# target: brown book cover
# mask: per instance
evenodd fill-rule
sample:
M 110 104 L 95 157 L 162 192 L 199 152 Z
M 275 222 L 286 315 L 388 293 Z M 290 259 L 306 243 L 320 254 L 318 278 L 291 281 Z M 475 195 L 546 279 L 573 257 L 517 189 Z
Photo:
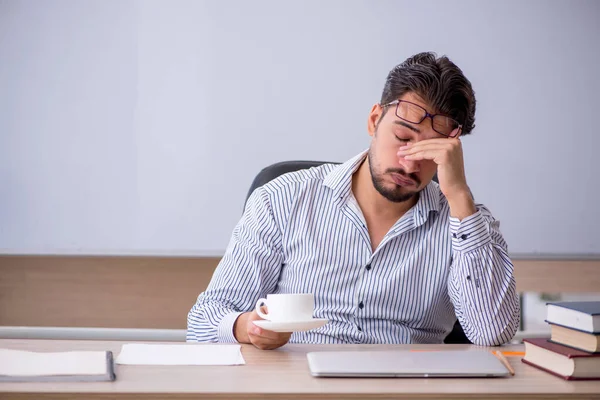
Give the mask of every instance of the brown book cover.
M 596 364 L 600 365 L 600 353 L 591 353 L 579 350 L 556 343 L 551 342 L 544 338 L 523 339 L 524 342 L 534 346 L 535 347 L 526 347 L 526 354 L 522 362 L 559 377 L 568 380 L 600 380 L 600 373 L 595 374 L 595 371 L 599 371 Z
M 576 349 L 556 343 L 550 341 L 546 338 L 533 338 L 531 339 L 523 339 L 523 342 L 527 342 L 556 353 L 560 354 L 569 358 L 586 357 L 600 357 L 600 353 L 592 353 Z
M 600 377 L 596 378 L 590 378 L 578 377 L 568 376 L 562 375 L 558 373 L 543 367 L 527 360 L 523 358 L 521 361 L 526 364 L 534 367 L 548 373 L 566 380 L 599 380 L 600 378 Z

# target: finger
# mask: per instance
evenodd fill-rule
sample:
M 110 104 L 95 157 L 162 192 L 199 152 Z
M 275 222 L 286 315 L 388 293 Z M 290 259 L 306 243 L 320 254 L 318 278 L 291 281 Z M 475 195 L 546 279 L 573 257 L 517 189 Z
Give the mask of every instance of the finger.
M 258 314 L 256 310 L 253 310 L 249 317 L 248 318 L 248 322 L 254 321 L 257 320 L 263 320 L 263 318 Z M 268 310 L 266 306 L 261 306 L 261 310 L 264 314 L 268 314 Z
M 282 334 L 276 339 L 266 338 L 254 335 L 249 335 L 250 342 L 257 347 L 263 349 L 270 349 L 280 347 L 284 345 L 289 341 L 291 334 Z
M 399 155 L 408 154 L 413 154 L 418 151 L 425 150 L 438 149 L 436 150 L 455 151 L 456 149 L 460 149 L 460 140 L 453 138 L 447 139 L 430 139 L 421 141 L 414 143 L 408 143 L 407 145 L 400 147 L 397 154 Z
M 421 151 L 433 151 L 431 150 L 439 151 L 448 150 L 448 144 L 442 144 L 432 143 L 425 145 L 415 145 L 402 147 L 398 150 L 397 155 L 402 156 L 411 154 L 415 154 Z
M 404 158 L 407 160 L 417 161 L 422 160 L 434 160 L 434 162 L 436 158 L 440 156 L 440 152 L 435 150 L 428 150 L 424 151 L 420 151 L 413 154 L 407 155 Z
M 446 146 L 450 146 L 455 145 L 460 143 L 460 140 L 457 138 L 448 137 L 450 138 L 434 139 L 427 139 L 412 143 L 407 143 L 399 148 L 401 149 L 408 148 L 415 148 L 426 147 L 434 144 Z
M 398 151 L 411 151 L 427 149 L 442 148 L 448 148 L 452 146 L 448 143 L 419 143 L 421 142 L 413 144 L 408 144 L 399 148 Z
M 291 334 L 289 335 L 281 336 L 276 339 L 260 337 L 260 336 L 253 335 L 249 335 L 250 342 L 253 344 L 257 345 L 259 344 L 273 346 L 271 345 L 281 346 L 285 344 L 289 341 Z
M 274 340 L 276 340 L 280 337 L 280 333 L 264 329 L 252 324 L 253 325 L 248 333 L 249 335 L 253 335 L 257 337 Z
M 277 335 L 273 337 L 271 336 L 268 337 L 251 334 L 249 336 L 253 342 L 256 341 L 256 342 L 267 343 L 277 343 L 284 344 L 288 342 L 291 336 L 291 333 L 277 333 Z
M 435 138 L 431 139 L 426 139 L 414 142 L 412 142 L 406 143 L 409 145 L 414 146 L 418 145 L 437 144 L 445 144 L 452 143 L 454 138 Z
M 286 344 L 288 342 L 286 341 L 280 342 L 264 341 L 260 339 L 258 339 L 250 342 L 256 347 L 262 350 L 269 350 L 276 349 Z

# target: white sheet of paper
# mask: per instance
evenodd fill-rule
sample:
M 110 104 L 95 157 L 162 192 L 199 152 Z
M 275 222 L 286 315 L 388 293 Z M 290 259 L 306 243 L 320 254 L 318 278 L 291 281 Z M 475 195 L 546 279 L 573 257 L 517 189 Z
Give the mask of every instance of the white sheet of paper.
M 241 345 L 215 345 L 193 344 L 124 344 L 119 355 L 116 360 L 116 364 L 131 365 L 244 365 L 245 361 L 241 353 Z

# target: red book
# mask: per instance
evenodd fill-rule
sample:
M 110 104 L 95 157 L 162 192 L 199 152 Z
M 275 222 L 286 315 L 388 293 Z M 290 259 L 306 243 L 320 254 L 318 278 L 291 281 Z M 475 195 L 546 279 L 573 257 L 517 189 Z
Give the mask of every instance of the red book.
M 524 339 L 526 353 L 522 361 L 523 362 L 567 380 L 600 380 L 600 354 L 590 353 L 551 342 L 544 338 L 535 338 L 533 339 Z

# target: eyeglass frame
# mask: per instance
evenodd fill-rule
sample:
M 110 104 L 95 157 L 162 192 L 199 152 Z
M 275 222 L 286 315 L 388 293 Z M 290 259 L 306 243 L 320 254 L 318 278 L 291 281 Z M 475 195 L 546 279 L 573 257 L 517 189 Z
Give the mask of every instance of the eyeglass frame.
M 428 116 L 431 120 L 431 125 L 433 130 L 437 133 L 445 137 L 450 138 L 454 138 L 459 136 L 462 132 L 463 125 L 453 118 L 445 114 L 431 114 L 424 108 L 418 104 L 408 101 L 398 99 L 381 106 L 382 108 L 394 105 L 396 105 L 395 115 L 402 120 L 410 123 L 417 124 L 421 124 Z M 439 115 L 448 118 L 458 123 L 458 131 L 456 135 L 452 136 L 442 133 L 438 131 L 434 128 L 433 118 Z M 421 120 L 417 123 L 403 118 L 398 115 L 398 109 L 400 103 L 405 103 L 413 105 L 423 110 L 425 114 Z

